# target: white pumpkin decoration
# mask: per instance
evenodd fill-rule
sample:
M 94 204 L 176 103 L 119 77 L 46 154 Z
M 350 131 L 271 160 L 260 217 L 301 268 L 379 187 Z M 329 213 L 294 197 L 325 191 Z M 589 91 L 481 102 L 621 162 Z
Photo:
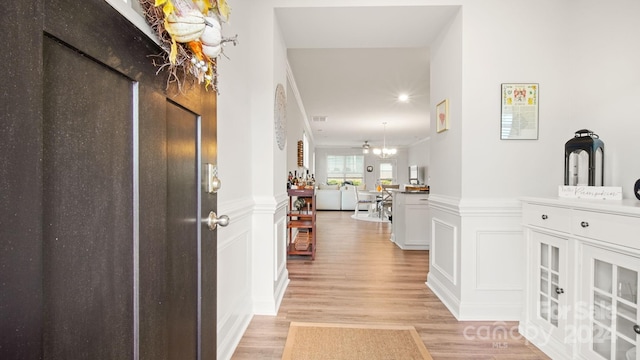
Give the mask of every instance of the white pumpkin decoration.
M 202 44 L 211 47 L 216 46 L 220 44 L 222 39 L 221 30 L 221 25 L 218 19 L 214 17 L 205 17 L 204 19 L 206 26 L 200 38 Z
M 212 46 L 208 46 L 203 44 L 202 49 L 203 53 L 212 59 L 217 57 L 221 52 L 222 48 L 221 45 Z
M 166 31 L 170 34 L 175 41 L 183 43 L 186 43 L 200 38 L 207 27 L 204 17 L 198 10 L 193 9 L 180 15 L 173 13 L 166 17 L 164 23 Z

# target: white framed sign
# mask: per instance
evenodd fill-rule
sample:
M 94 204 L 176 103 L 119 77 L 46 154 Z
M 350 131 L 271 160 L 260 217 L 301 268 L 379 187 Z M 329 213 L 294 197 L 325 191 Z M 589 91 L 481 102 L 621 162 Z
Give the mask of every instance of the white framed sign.
M 613 200 L 622 200 L 622 187 L 587 186 L 574 186 L 560 185 L 558 191 L 558 196 L 562 198 L 573 198 L 590 199 Z

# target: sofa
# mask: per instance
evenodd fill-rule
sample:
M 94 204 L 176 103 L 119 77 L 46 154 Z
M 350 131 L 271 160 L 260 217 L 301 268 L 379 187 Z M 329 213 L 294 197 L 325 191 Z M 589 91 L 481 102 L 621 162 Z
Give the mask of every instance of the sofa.
M 356 196 L 355 192 L 358 187 L 360 190 L 364 189 L 364 185 L 357 187 L 353 185 L 346 185 L 342 186 L 336 185 L 321 185 L 316 188 L 316 210 L 341 210 L 345 211 L 349 210 L 351 211 L 355 210 L 356 202 Z M 366 210 L 366 204 L 360 204 L 360 210 Z

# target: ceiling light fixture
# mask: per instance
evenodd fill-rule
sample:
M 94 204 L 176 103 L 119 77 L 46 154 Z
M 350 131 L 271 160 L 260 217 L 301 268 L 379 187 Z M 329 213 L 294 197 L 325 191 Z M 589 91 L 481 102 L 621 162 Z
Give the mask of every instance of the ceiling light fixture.
M 370 145 L 367 140 L 365 140 L 363 145 L 362 146 L 362 153 L 364 154 L 368 154 L 370 149 Z
M 383 138 L 383 148 L 374 148 L 373 151 L 374 154 L 379 156 L 382 158 L 386 158 L 390 156 L 394 155 L 397 153 L 397 149 L 393 148 L 387 148 L 386 145 L 386 122 L 383 122 L 384 129 Z
M 398 101 L 405 103 L 409 102 L 409 95 L 404 93 L 398 96 Z

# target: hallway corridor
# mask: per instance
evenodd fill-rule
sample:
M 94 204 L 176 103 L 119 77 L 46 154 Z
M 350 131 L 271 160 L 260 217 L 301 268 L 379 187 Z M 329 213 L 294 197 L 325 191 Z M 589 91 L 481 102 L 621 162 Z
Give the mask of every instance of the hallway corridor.
M 359 221 L 351 219 L 352 212 L 320 211 L 317 216 L 317 250 L 315 262 L 305 258 L 289 259 L 288 266 L 290 281 L 277 316 L 255 316 L 249 326 L 234 354 L 233 359 L 280 359 L 283 352 L 290 321 L 313 322 L 414 325 L 434 359 L 547 359 L 545 355 L 522 339 L 517 331 L 517 322 L 458 322 L 425 284 L 429 260 L 427 251 L 403 251 L 390 241 L 390 224 Z

